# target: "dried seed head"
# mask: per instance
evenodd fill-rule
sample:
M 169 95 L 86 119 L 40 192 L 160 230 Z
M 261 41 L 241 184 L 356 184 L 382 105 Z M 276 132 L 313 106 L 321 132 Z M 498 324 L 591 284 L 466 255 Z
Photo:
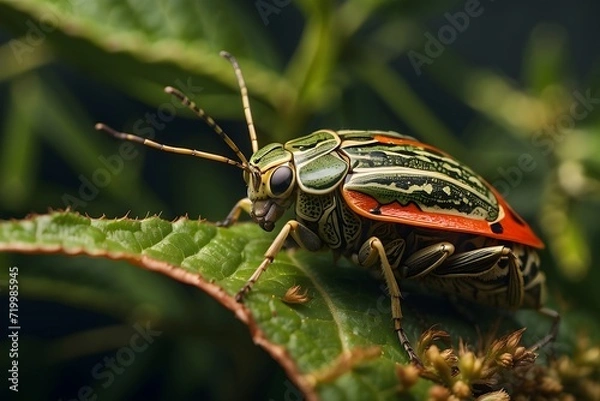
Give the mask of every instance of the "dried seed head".
M 459 360 L 458 364 L 462 377 L 469 382 L 474 382 L 481 379 L 481 372 L 483 365 L 481 358 L 477 358 L 473 352 L 469 351 L 462 355 Z
M 516 349 L 513 354 L 513 363 L 515 367 L 519 367 L 526 366 L 533 364 L 537 358 L 537 354 L 526 348 L 521 346 Z
M 452 387 L 452 391 L 454 395 L 460 399 L 464 399 L 470 397 L 471 395 L 471 390 L 468 384 L 461 380 L 458 380 Z
M 579 344 L 573 357 L 562 357 L 553 360 L 547 365 L 534 364 L 537 356 L 531 349 L 520 345 L 524 329 L 503 336 L 502 338 L 481 343 L 476 349 L 470 348 L 460 339 L 456 354 L 452 348 L 442 350 L 432 343 L 436 339 L 442 338 L 433 329 L 422 335 L 424 368 L 419 375 L 439 383 L 430 389 L 429 401 L 463 401 L 467 400 L 488 401 L 496 400 L 507 401 L 511 399 L 515 401 L 535 400 L 572 401 L 579 399 L 589 399 L 600 400 L 600 384 L 597 379 L 600 375 L 600 346 L 593 347 L 588 343 Z M 506 392 L 502 388 L 511 388 L 511 397 Z
M 497 354 L 506 353 L 514 353 L 515 349 L 519 344 L 526 328 L 522 328 L 506 335 L 498 339 L 494 340 L 489 348 L 489 355 L 495 358 Z
M 498 391 L 492 392 L 482 395 L 475 400 L 477 401 L 510 401 L 510 397 L 504 390 L 500 390 Z
M 449 389 L 441 385 L 434 385 L 429 389 L 428 400 L 429 401 L 448 401 L 451 394 Z
M 407 390 L 413 386 L 419 380 L 420 371 L 417 367 L 412 364 L 405 365 L 397 364 L 396 367 L 396 374 L 398 378 L 400 385 L 400 390 L 403 391 Z
M 521 329 L 516 331 L 505 336 L 506 340 L 506 347 L 510 350 L 515 349 L 519 344 L 522 338 L 523 334 L 526 329 L 527 328 L 523 328 Z
M 309 301 L 308 290 L 306 289 L 303 291 L 300 285 L 294 285 L 288 289 L 282 298 L 282 302 L 289 304 L 303 304 Z
M 458 362 L 458 358 L 451 347 L 443 350 L 440 354 L 444 359 L 448 365 L 452 366 L 456 366 Z
M 539 390 L 544 393 L 549 394 L 557 395 L 561 393 L 563 389 L 563 385 L 555 379 L 548 376 L 544 376 L 546 377 L 542 377 L 540 387 L 539 385 Z
M 505 369 L 513 366 L 513 356 L 509 353 L 502 353 L 497 359 L 497 361 L 498 365 Z
M 489 348 L 489 349 L 488 353 L 493 356 L 493 355 L 497 355 L 502 353 L 505 352 L 506 348 L 506 344 L 504 341 L 500 341 L 503 339 L 497 339 L 495 340 L 494 340 Z
M 425 354 L 427 362 L 431 366 L 430 373 L 432 373 L 436 376 L 444 383 L 448 385 L 452 383 L 452 379 L 454 372 L 452 366 L 450 366 L 436 345 L 431 345 L 427 350 Z
M 445 331 L 436 329 L 432 327 L 423 332 L 420 337 L 418 342 L 416 351 L 418 355 L 422 357 L 429 347 L 433 345 L 435 341 L 439 341 L 449 346 L 450 342 L 450 335 Z

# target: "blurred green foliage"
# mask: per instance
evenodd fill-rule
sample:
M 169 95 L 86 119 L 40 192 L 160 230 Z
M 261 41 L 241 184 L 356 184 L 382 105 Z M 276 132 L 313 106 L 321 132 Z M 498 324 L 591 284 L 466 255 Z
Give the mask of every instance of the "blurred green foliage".
M 243 2 L 228 0 L 123 2 L 62 0 L 1 0 L 0 7 L 0 211 L 3 219 L 70 206 L 91 216 L 158 213 L 169 219 L 186 214 L 218 221 L 245 192 L 239 171 L 223 165 L 141 149 L 120 155 L 120 144 L 92 130 L 98 120 L 124 130 L 151 133 L 160 141 L 225 154 L 230 151 L 205 125 L 178 109 L 161 89 L 167 85 L 182 86 L 209 114 L 218 119 L 246 154 L 250 150 L 239 96 L 231 67 L 217 54 L 224 48 L 239 58 L 248 86 L 260 143 L 284 141 L 319 128 L 387 129 L 408 133 L 453 154 L 487 178 L 540 233 L 548 245 L 542 256 L 557 309 L 568 315 L 597 316 L 600 311 L 598 234 L 600 179 L 600 29 L 597 23 L 600 5 L 591 0 L 568 4 L 557 1 L 404 1 L 382 0 L 320 1 L 316 0 Z M 157 368 L 147 373 L 136 363 L 106 395 L 107 399 L 129 399 L 144 392 L 152 397 L 246 399 L 248 394 L 282 400 L 290 393 L 283 376 L 249 340 L 245 328 L 201 293 L 154 274 L 90 259 L 5 255 L 0 255 L 0 265 L 20 267 L 26 347 L 20 361 L 40 368 L 22 381 L 32 384 L 43 372 L 37 399 L 74 398 L 77 387 L 90 380 L 88 373 L 101 352 L 115 349 L 119 336 L 107 338 L 103 330 L 115 326 L 129 328 L 139 312 L 179 321 L 150 353 L 144 354 Z M 188 332 L 189 308 L 207 320 L 206 331 Z M 147 113 L 164 116 L 154 127 Z M 231 382 L 239 383 L 245 391 L 232 391 Z M 142 386 L 141 377 L 156 379 Z M 6 283 L 6 268 L 2 269 L 2 286 Z M 179 370 L 160 370 L 177 365 Z M 184 375 L 186 371 L 207 373 Z

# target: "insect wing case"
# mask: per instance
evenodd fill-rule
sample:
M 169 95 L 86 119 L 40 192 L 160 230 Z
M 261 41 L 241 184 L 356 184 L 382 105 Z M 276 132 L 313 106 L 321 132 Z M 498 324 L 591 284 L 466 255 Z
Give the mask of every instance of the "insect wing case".
M 493 187 L 470 169 L 447 154 L 429 145 L 419 142 L 413 138 L 392 132 L 366 131 L 339 131 L 339 135 L 342 140 L 339 151 L 350 160 L 350 170 L 342 187 L 343 198 L 355 212 L 367 218 L 428 228 L 475 234 L 541 248 L 543 244 L 527 224 L 506 202 Z

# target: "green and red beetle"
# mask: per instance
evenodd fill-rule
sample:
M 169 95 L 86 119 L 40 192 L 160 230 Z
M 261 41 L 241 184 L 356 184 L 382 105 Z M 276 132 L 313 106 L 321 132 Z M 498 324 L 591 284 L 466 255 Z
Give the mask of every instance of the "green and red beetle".
M 221 52 L 232 63 L 239 84 L 253 152 L 249 160 L 215 122 L 182 93 L 168 86 L 164 91 L 174 95 L 212 127 L 236 154 L 239 161 L 206 152 L 163 145 L 131 134 L 118 132 L 101 123 L 95 127 L 121 139 L 136 142 L 165 151 L 196 156 L 230 164 L 242 169 L 249 195 L 237 203 L 221 225 L 228 226 L 235 223 L 243 210 L 266 231 L 271 231 L 287 209 L 294 205 L 296 219 L 286 222 L 265 254 L 263 261 L 236 295 L 240 303 L 281 249 L 290 235 L 300 247 L 312 251 L 328 248 L 366 267 L 380 266 L 390 294 L 394 329 L 412 362 L 420 363 L 402 327 L 399 281 L 414 280 L 429 288 L 478 303 L 506 309 L 532 308 L 554 318 L 553 330 L 536 344 L 535 349 L 552 340 L 556 335 L 559 317 L 556 312 L 543 307 L 545 278 L 540 268 L 536 250 L 544 245 L 527 224 L 488 183 L 470 169 L 444 152 L 410 137 L 393 132 L 321 130 L 283 144 L 274 143 L 259 149 L 245 84 L 238 63 L 229 53 Z

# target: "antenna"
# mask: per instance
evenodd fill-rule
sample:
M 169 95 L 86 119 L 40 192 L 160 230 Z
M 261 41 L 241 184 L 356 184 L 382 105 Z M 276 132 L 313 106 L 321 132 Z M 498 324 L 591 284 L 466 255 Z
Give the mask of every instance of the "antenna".
M 180 101 L 180 102 L 186 106 L 198 116 L 205 121 L 206 124 L 214 130 L 235 153 L 244 166 L 248 164 L 247 159 L 238 147 L 216 122 L 211 117 L 207 115 L 203 109 L 199 107 L 185 95 L 180 91 L 168 85 L 164 90 L 167 93 L 176 96 Z
M 96 123 L 95 129 L 106 132 L 111 135 L 119 139 L 139 143 L 162 151 L 193 156 L 225 163 L 235 166 L 244 170 L 248 170 L 249 168 L 247 163 L 243 161 L 241 163 L 223 156 L 187 148 L 169 146 L 131 134 L 119 132 L 108 126 L 101 123 Z
M 237 78 L 238 84 L 240 89 L 245 117 L 247 124 L 253 153 L 258 152 L 258 142 L 250 107 L 248 93 L 247 89 L 241 70 L 237 61 L 234 56 L 229 53 L 225 51 L 221 51 L 220 55 L 228 60 L 232 65 Z
M 106 132 L 112 136 L 119 139 L 138 143 L 163 151 L 180 154 L 193 156 L 216 161 L 232 165 L 247 171 L 250 171 L 248 160 L 234 142 L 223 130 L 203 109 L 199 107 L 185 95 L 180 91 L 168 85 L 164 90 L 167 94 L 171 94 L 178 98 L 181 103 L 187 107 L 199 117 L 220 136 L 223 141 L 231 148 L 240 161 L 239 162 L 223 156 L 215 154 L 187 148 L 177 147 L 166 145 L 135 135 L 118 131 L 102 123 L 98 123 L 94 126 L 97 130 Z M 228 59 L 234 69 L 240 89 L 245 117 L 247 123 L 253 154 L 258 150 L 258 142 L 250 108 L 247 88 L 238 63 L 236 59 L 228 52 L 222 51 L 220 55 Z

